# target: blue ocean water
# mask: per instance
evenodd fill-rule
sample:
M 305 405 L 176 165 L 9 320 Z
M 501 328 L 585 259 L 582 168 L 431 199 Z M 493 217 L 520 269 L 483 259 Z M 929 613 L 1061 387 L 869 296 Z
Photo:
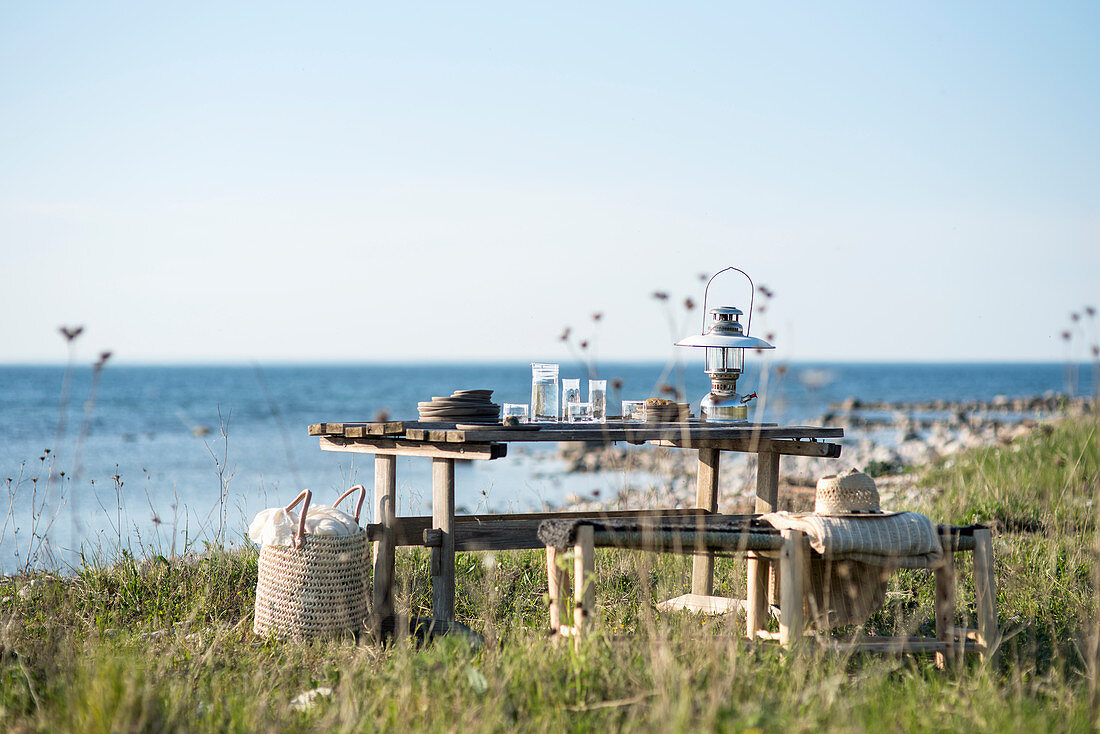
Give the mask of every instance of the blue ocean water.
M 71 561 L 79 547 L 111 556 L 120 544 L 138 553 L 179 551 L 215 537 L 222 528 L 228 540 L 240 540 L 251 517 L 262 508 L 287 502 L 303 487 L 311 487 L 323 502 L 353 483 L 373 481 L 373 457 L 321 452 L 307 432 L 308 423 L 368 421 L 385 410 L 392 419 L 416 419 L 416 402 L 463 388 L 492 388 L 495 402 L 529 402 L 531 369 L 526 363 L 460 364 L 442 365 L 118 366 L 107 364 L 93 394 L 92 369 L 76 368 L 66 400 L 64 366 L 0 366 L 0 482 L 4 482 L 6 518 L 0 528 L 0 571 L 18 569 L 47 537 L 56 561 Z M 765 368 L 751 363 L 740 387 L 742 392 L 760 391 L 763 421 L 805 423 L 825 413 L 829 404 L 853 396 L 865 401 L 974 400 L 1065 392 L 1073 375 L 1060 364 L 804 364 Z M 464 511 L 522 511 L 560 502 L 567 492 L 583 493 L 623 479 L 576 474 L 563 481 L 537 452 L 553 453 L 554 446 L 512 447 L 505 461 L 463 463 L 456 471 L 456 505 Z M 696 405 L 709 386 L 700 364 L 673 368 L 655 363 L 599 364 L 599 377 L 622 381 L 622 388 L 608 396 L 611 401 L 657 395 L 662 382 L 680 386 Z M 401 458 L 398 468 L 399 513 L 425 514 L 430 493 L 430 461 Z M 584 367 L 562 364 L 562 377 L 585 377 Z M 1087 366 L 1076 378 L 1083 386 L 1091 385 Z

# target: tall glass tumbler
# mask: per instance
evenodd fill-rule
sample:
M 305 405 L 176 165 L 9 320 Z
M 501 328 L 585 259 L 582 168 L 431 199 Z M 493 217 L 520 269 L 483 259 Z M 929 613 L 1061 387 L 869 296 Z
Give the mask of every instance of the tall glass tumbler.
M 562 414 L 563 418 L 568 418 L 569 414 L 569 406 L 575 403 L 581 403 L 581 398 L 580 379 L 570 379 L 562 379 Z
M 531 420 L 537 422 L 558 420 L 559 414 L 558 389 L 559 385 L 559 365 L 555 363 L 532 363 Z
M 588 400 L 591 404 L 592 420 L 602 423 L 606 421 L 607 416 L 606 405 L 606 395 L 607 381 L 604 379 L 590 379 L 588 384 L 589 388 L 589 398 Z

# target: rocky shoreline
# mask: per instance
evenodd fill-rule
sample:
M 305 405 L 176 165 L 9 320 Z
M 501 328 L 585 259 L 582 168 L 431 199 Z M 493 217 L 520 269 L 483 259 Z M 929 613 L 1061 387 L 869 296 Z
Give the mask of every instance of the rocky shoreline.
M 781 457 L 784 509 L 806 509 L 818 477 L 857 467 L 877 478 L 884 507 L 903 509 L 916 503 L 909 470 L 975 447 L 1013 443 L 1061 416 L 1092 413 L 1095 408 L 1093 399 L 1052 394 L 1023 398 L 997 397 L 989 401 L 864 402 L 854 397 L 831 406 L 828 412 L 807 424 L 844 427 L 841 458 Z M 626 445 L 595 446 L 582 443 L 562 443 L 556 457 L 565 463 L 567 473 L 594 472 L 635 473 L 652 477 L 649 486 L 629 486 L 612 497 L 567 497 L 564 509 L 591 510 L 648 507 L 688 507 L 694 505 L 696 464 L 695 452 L 649 447 L 642 449 Z M 755 489 L 756 457 L 750 454 L 724 454 L 720 472 L 719 506 L 726 512 L 751 511 Z

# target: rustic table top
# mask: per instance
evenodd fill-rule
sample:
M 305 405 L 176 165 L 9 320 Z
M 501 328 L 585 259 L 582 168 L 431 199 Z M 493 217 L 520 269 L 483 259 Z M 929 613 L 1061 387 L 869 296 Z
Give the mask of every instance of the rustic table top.
M 314 436 L 349 439 L 362 439 L 383 438 L 436 443 L 486 443 L 588 441 L 643 443 L 653 441 L 683 443 L 693 443 L 717 441 L 810 440 L 841 438 L 844 434 L 842 428 L 803 426 L 780 426 L 773 424 L 718 424 L 694 420 L 664 423 L 610 420 L 605 423 L 534 423 L 509 426 L 498 424 L 479 425 L 412 421 L 321 423 L 309 425 L 309 434 Z

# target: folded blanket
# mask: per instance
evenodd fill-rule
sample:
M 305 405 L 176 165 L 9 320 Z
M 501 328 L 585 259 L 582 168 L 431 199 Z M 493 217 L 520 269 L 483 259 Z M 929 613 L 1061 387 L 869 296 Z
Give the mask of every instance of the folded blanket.
M 877 515 L 833 516 L 777 512 L 764 515 L 759 519 L 779 529 L 794 529 L 806 533 L 811 547 L 820 555 L 810 557 L 807 586 L 803 600 L 805 612 L 819 630 L 843 624 L 860 624 L 883 603 L 888 575 L 894 568 L 924 568 L 939 562 L 943 553 L 936 528 L 928 518 L 918 513 L 908 512 Z
M 776 512 L 761 516 L 761 520 L 779 529 L 795 529 L 806 533 L 812 549 L 829 558 L 851 560 L 894 568 L 923 568 L 938 562 L 942 556 L 942 550 L 936 528 L 926 516 L 912 512 L 847 516 L 833 516 Z

